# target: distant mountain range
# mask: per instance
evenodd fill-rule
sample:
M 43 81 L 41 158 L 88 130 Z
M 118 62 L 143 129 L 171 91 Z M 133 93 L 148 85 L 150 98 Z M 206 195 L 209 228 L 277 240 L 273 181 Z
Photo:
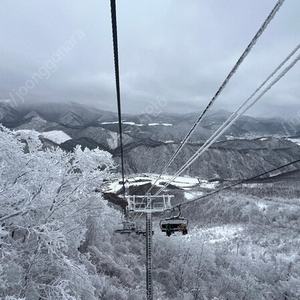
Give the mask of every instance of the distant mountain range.
M 186 171 L 188 175 L 212 179 L 216 178 L 227 179 L 248 177 L 293 160 L 300 157 L 300 147 L 297 143 L 297 137 L 300 137 L 300 124 L 297 128 L 281 118 L 255 118 L 243 115 L 213 146 Z M 64 149 L 70 151 L 78 144 L 92 149 L 98 147 L 113 154 L 116 162 L 119 162 L 118 131 L 118 121 L 116 113 L 74 103 L 45 103 L 25 105 L 17 107 L 12 107 L 5 102 L 0 103 L 0 122 L 5 126 L 15 130 L 35 130 L 41 133 L 41 138 L 45 143 L 51 138 L 51 145 L 55 144 Z M 162 113 L 156 116 L 146 114 L 136 115 L 122 115 L 123 135 L 126 170 L 130 173 L 140 173 L 144 172 L 159 173 L 180 142 L 198 117 L 198 113 L 182 114 L 174 114 Z M 170 168 L 169 173 L 176 171 L 198 148 L 229 117 L 230 113 L 224 110 L 210 112 L 203 120 L 180 155 Z M 293 140 L 288 139 L 293 136 Z

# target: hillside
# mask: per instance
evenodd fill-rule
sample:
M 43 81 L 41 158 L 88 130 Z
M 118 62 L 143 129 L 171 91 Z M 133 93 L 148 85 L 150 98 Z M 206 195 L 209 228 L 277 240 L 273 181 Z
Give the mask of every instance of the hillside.
M 113 299 L 136 300 L 145 299 L 145 238 L 141 235 L 120 235 L 115 232 L 122 227 L 122 211 L 126 203 L 119 195 L 122 188 L 119 174 L 114 172 L 119 160 L 119 149 L 117 145 L 116 124 L 113 119 L 80 128 L 56 122 L 55 118 L 46 120 L 39 112 L 28 113 L 25 120 L 15 120 L 14 131 L 1 127 L 1 184 L 1 251 L 0 296 L 6 300 L 37 299 L 68 299 L 109 300 Z M 235 179 L 247 178 L 299 158 L 299 139 L 274 136 L 257 137 L 255 135 L 225 137 L 213 145 L 183 176 L 176 179 L 167 191 L 174 196 L 172 204 L 187 203 L 182 206 L 182 216 L 188 219 L 188 234 L 175 233 L 169 238 L 159 229 L 159 221 L 174 215 L 174 211 L 154 216 L 153 278 L 155 298 L 164 300 L 241 299 L 247 300 L 262 299 L 299 300 L 300 273 L 297 267 L 300 261 L 299 252 L 299 172 L 294 165 L 268 177 L 253 181 L 189 204 L 187 202 L 212 191 L 228 186 Z M 172 120 L 168 119 L 154 121 L 142 126 L 143 118 L 126 122 L 127 132 L 137 127 L 148 132 L 149 136 L 136 137 L 141 131 L 126 134 L 124 152 L 130 194 L 144 194 L 154 181 L 158 173 L 178 144 L 174 141 L 154 139 L 155 134 L 169 137 Z M 169 170 L 170 175 L 203 144 L 201 140 L 188 144 Z M 142 217 L 135 222 L 135 228 L 145 229 L 144 221 Z M 153 190 L 157 190 L 170 176 L 164 175 Z M 92 149 L 99 147 L 105 151 L 77 148 L 80 144 Z M 156 134 L 161 128 L 163 133 Z
M 1 127 L 0 134 L 2 142 L 0 160 L 5 167 L 1 169 L 1 209 L 0 218 L 1 251 L 0 298 L 14 300 L 27 299 L 38 300 L 41 296 L 47 299 L 72 299 L 107 300 L 111 299 L 140 300 L 145 298 L 145 238 L 141 235 L 120 235 L 113 232 L 121 226 L 121 213 L 104 200 L 99 192 L 118 187 L 112 180 L 115 176 L 109 172 L 112 163 L 107 152 L 96 151 L 81 151 L 78 147 L 74 153 L 49 148 L 41 151 L 43 145 L 32 131 L 23 131 L 21 137 Z M 287 180 L 280 175 L 272 177 L 274 181 L 252 182 L 181 207 L 183 216 L 189 219 L 188 235 L 183 236 L 180 232 L 168 237 L 160 231 L 159 221 L 169 216 L 171 212 L 154 216 L 153 280 L 155 298 L 164 300 L 231 299 L 235 300 L 274 299 L 299 299 L 300 272 L 298 266 L 300 261 L 299 250 L 299 229 L 300 221 L 298 172 L 286 172 Z M 182 177 L 175 180 L 172 192 L 175 196 L 174 203 L 185 202 L 225 185 L 229 182 L 211 182 Z M 130 193 L 138 193 L 141 187 L 147 189 L 153 177 L 144 175 L 136 178 L 130 177 Z M 24 144 L 19 138 L 24 139 L 26 134 L 30 136 L 27 153 L 23 152 Z M 140 219 L 137 226 L 144 227 L 144 221 Z
M 295 136 L 298 129 L 281 118 L 259 119 L 243 116 L 201 157 L 189 168 L 183 174 L 207 179 L 228 179 L 245 178 L 267 170 L 298 158 L 299 146 L 296 139 L 286 139 L 290 136 Z M 71 138 L 59 142 L 52 140 L 63 149 L 71 152 L 77 144 L 92 149 L 97 147 L 112 153 L 115 161 L 119 166 L 118 130 L 117 117 L 115 113 L 73 103 L 67 104 L 45 104 L 44 103 L 13 108 L 6 105 L 1 123 L 15 130 L 26 129 L 41 132 L 62 132 Z M 152 116 L 148 114 L 134 115 L 123 115 L 123 136 L 126 170 L 127 174 L 142 173 L 159 173 L 166 162 L 197 118 L 197 114 L 172 114 L 162 113 L 156 116 Z M 226 119 L 231 114 L 223 110 L 210 112 L 204 119 L 186 146 L 168 170 L 170 174 L 176 171 Z

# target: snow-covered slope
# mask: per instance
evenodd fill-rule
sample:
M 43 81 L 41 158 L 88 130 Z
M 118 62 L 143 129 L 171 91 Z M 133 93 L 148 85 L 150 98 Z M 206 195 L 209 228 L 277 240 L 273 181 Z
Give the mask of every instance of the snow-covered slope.
M 196 197 L 202 193 L 196 192 L 191 192 L 189 191 L 196 187 L 199 188 L 212 189 L 218 186 L 219 182 L 215 181 L 216 182 L 209 182 L 206 180 L 200 180 L 200 179 L 187 176 L 180 176 L 172 181 L 172 186 L 181 189 L 185 190 L 189 192 L 184 192 L 187 198 L 192 195 Z M 153 185 L 155 183 L 155 187 L 163 187 L 166 182 L 172 178 L 172 176 L 162 175 L 157 183 L 156 181 L 158 178 L 159 174 L 151 174 L 150 173 L 146 174 L 133 176 L 129 176 L 125 179 L 129 182 L 130 187 L 142 186 L 149 183 Z M 122 189 L 122 182 L 120 178 L 116 180 L 107 184 L 106 187 L 105 192 L 110 193 L 119 193 Z
M 43 136 L 45 138 L 50 140 L 58 144 L 60 144 L 66 142 L 66 141 L 71 139 L 71 137 L 62 131 L 50 131 L 48 132 L 44 132 L 40 135 Z
M 266 119 L 259 119 L 243 116 L 201 157 L 183 174 L 206 179 L 223 179 L 244 178 L 262 172 L 298 158 L 299 148 L 298 139 L 286 140 L 300 128 L 296 126 L 292 128 L 290 123 L 278 118 Z M 118 143 L 118 126 L 117 115 L 114 113 L 88 107 L 74 103 L 69 104 L 61 103 L 53 105 L 42 103 L 25 108 L 21 111 L 9 111 L 3 120 L 10 120 L 9 126 L 18 129 L 34 129 L 40 132 L 60 132 L 60 138 L 55 134 L 46 133 L 45 138 L 49 137 L 55 142 L 59 143 L 63 149 L 70 151 L 78 144 L 84 147 L 92 148 L 99 147 L 112 153 L 118 166 L 120 162 L 120 151 Z M 139 173 L 160 173 L 162 169 L 197 118 L 197 114 L 186 114 L 182 115 L 162 113 L 160 115 L 152 116 L 147 114 L 123 116 L 123 140 L 125 159 L 125 169 L 128 174 Z M 209 113 L 204 119 L 180 154 L 167 171 L 173 175 L 197 150 L 228 117 L 230 113 L 223 110 Z M 285 138 L 273 138 L 271 137 L 285 134 Z
M 235 179 L 248 178 L 293 161 L 299 159 L 299 145 L 285 139 L 273 138 L 262 139 L 225 141 L 216 143 L 194 162 L 183 174 L 204 179 Z M 145 143 L 137 145 L 125 151 L 125 168 L 128 173 L 160 173 L 168 160 L 177 148 L 178 144 L 167 144 L 163 143 L 154 145 L 149 145 Z M 198 150 L 200 145 L 194 144 L 187 144 L 179 154 L 176 159 L 168 169 L 169 174 L 173 174 L 180 169 L 183 164 Z M 119 163 L 119 155 L 114 159 Z
M 68 135 L 61 131 L 51 131 L 42 133 L 42 134 L 34 130 L 26 129 L 20 129 L 15 131 L 15 134 L 23 139 L 27 140 L 31 138 L 31 137 L 43 139 L 44 138 L 53 142 L 56 144 L 60 144 L 65 142 L 66 141 L 72 139 Z

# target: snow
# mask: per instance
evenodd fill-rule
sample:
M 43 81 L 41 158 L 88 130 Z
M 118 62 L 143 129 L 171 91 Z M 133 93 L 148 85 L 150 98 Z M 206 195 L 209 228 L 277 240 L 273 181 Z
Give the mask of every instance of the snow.
M 201 192 L 184 192 L 184 198 L 185 196 L 186 200 L 190 200 L 195 199 L 195 198 L 200 196 L 204 194 Z
M 207 238 L 207 243 L 213 244 L 227 241 L 236 237 L 236 235 L 244 229 L 240 226 L 232 225 L 226 225 L 224 226 L 218 226 L 210 228 L 203 230 L 203 232 Z
M 119 180 L 114 182 L 109 183 L 107 187 L 104 190 L 104 192 L 109 193 L 117 193 L 122 190 L 123 185 L 119 183 Z
M 171 183 L 171 185 L 185 190 L 189 190 L 196 186 L 207 189 L 215 189 L 219 185 L 219 181 L 210 182 L 206 180 L 199 180 L 199 179 L 186 176 L 181 176 L 183 177 L 178 177 L 174 179 Z M 131 177 L 127 179 L 131 186 L 140 186 L 149 183 L 154 184 L 159 175 L 157 174 L 153 174 L 149 173 L 144 176 L 139 176 Z M 172 179 L 172 176 L 168 175 L 162 175 L 159 180 L 155 185 L 159 187 L 163 187 L 165 183 Z M 120 190 L 122 186 L 117 184 L 113 183 L 108 188 L 110 192 L 115 193 Z M 191 199 L 201 195 L 203 194 L 199 192 L 194 193 L 186 192 L 186 199 Z M 122 180 L 118 179 L 118 182 Z
M 289 138 L 288 140 L 293 141 L 291 142 L 298 144 L 296 145 L 300 145 L 300 138 Z
M 174 186 L 185 189 L 185 188 L 189 188 L 194 187 L 194 186 L 199 184 L 199 183 L 198 179 L 190 177 L 177 177 L 170 183 Z M 166 182 L 172 179 L 173 176 L 163 175 L 160 179 L 159 181 L 162 182 Z M 157 186 L 161 186 L 163 185 L 159 185 Z
M 108 193 L 117 193 L 122 190 L 123 185 L 122 185 L 121 181 L 123 180 L 120 178 L 116 180 L 107 184 L 106 188 L 104 191 Z M 124 180 L 128 180 L 130 186 L 139 186 L 143 185 L 152 181 L 152 179 L 148 177 L 144 177 L 138 176 L 136 177 L 127 178 Z
M 158 174 L 148 174 L 145 176 L 138 176 L 127 178 L 128 182 L 129 182 L 130 186 L 139 186 L 143 185 L 147 183 L 152 183 L 153 185 L 155 181 L 158 177 Z M 189 189 L 195 186 L 199 185 L 199 181 L 197 178 L 187 177 L 177 177 L 171 184 L 179 188 L 185 189 Z M 122 187 L 122 185 L 118 182 L 122 180 L 120 179 L 109 184 L 108 184 L 106 192 L 117 193 Z M 159 184 L 159 182 L 166 182 L 172 178 L 172 177 L 173 176 L 163 175 L 156 184 L 158 187 L 162 187 L 164 185 Z
M 267 207 L 267 204 L 266 204 L 262 202 L 257 202 L 256 204 L 260 210 L 264 211 Z
M 147 124 L 139 124 L 134 122 L 126 121 L 124 122 L 122 122 L 122 124 L 134 126 L 144 126 Z M 105 122 L 99 123 L 102 125 L 106 125 L 117 124 L 120 122 L 116 121 L 111 121 L 113 122 Z
M 110 148 L 113 149 L 117 147 L 118 143 L 118 133 L 114 132 L 109 132 L 110 136 L 111 137 L 107 139 L 107 142 Z
M 19 130 L 15 131 L 16 136 L 18 136 L 24 139 L 29 139 L 27 138 L 33 137 L 37 138 L 39 136 L 39 132 L 32 130 L 24 129 Z
M 245 183 L 240 185 L 242 186 L 240 187 L 247 188 L 255 188 L 259 187 L 263 185 L 263 183 Z
M 71 139 L 71 137 L 62 131 L 58 130 L 51 131 L 47 132 L 44 132 L 41 134 L 33 130 L 17 130 L 16 133 L 17 135 L 21 135 L 23 138 L 27 138 L 31 136 L 42 137 L 43 137 L 52 141 L 57 144 L 60 144 L 65 142 L 66 141 Z
M 229 135 L 225 135 L 226 139 L 228 140 L 232 140 L 236 139 L 236 137 Z
M 127 178 L 127 179 L 130 184 L 135 182 L 138 181 L 151 181 L 152 179 L 148 176 L 135 176 L 131 177 Z
M 136 178 L 132 178 L 128 179 L 128 181 L 131 187 L 132 186 L 141 186 L 147 183 L 153 182 L 152 181 L 152 179 L 148 177 L 134 177 Z
M 210 182 L 207 180 L 201 180 L 197 178 L 194 178 L 186 176 L 178 177 L 171 182 L 171 186 L 172 185 L 190 192 L 185 192 L 186 199 L 191 199 L 202 195 L 202 193 L 198 191 L 193 193 L 189 191 L 195 187 L 199 187 L 207 189 L 215 189 L 219 185 L 219 181 Z M 148 183 L 154 184 L 159 175 L 157 174 L 148 173 L 140 176 L 134 176 L 127 178 L 128 182 L 129 182 L 130 186 L 141 186 Z M 120 177 L 119 179 L 107 185 L 107 192 L 116 193 L 122 188 L 122 185 L 117 183 L 122 180 Z M 159 180 L 155 185 L 158 187 L 163 187 L 165 183 L 172 179 L 173 176 L 169 175 L 162 175 Z
M 211 189 L 215 189 L 219 184 L 219 182 L 218 181 L 210 182 L 206 180 L 199 180 L 200 186 L 203 188 Z
M 105 191 L 105 192 L 110 193 L 117 193 L 122 190 L 123 185 L 120 183 L 122 180 L 121 178 L 117 180 L 109 183 L 106 188 Z M 128 182 L 129 182 L 130 186 L 140 186 L 146 184 L 147 182 L 151 182 L 151 178 L 147 177 L 135 177 L 133 178 L 127 178 Z
M 234 239 L 242 230 L 243 232 L 243 227 L 240 225 L 224 225 L 222 226 L 217 226 L 202 228 L 196 228 L 192 230 L 189 231 L 189 235 L 185 236 L 186 240 L 191 242 L 200 239 L 204 241 L 204 243 L 211 244 L 221 243 L 230 240 Z
M 173 126 L 173 124 L 165 123 L 149 123 L 148 126 Z
M 25 134 L 31 134 L 35 132 L 35 131 L 28 129 L 23 129 L 15 131 L 16 133 Z
M 105 122 L 99 123 L 102 125 L 116 124 L 118 124 L 118 121 L 113 121 L 115 122 Z
M 269 139 L 271 137 L 267 135 L 263 137 L 262 137 L 256 134 L 246 133 L 248 134 L 239 135 L 241 136 L 225 135 L 225 136 L 227 140 L 252 140 L 259 139 L 261 141 L 265 141 Z
M 147 126 L 145 125 L 152 126 L 173 126 L 173 124 L 167 123 L 157 123 L 141 124 L 138 123 L 127 121 L 123 122 L 122 123 L 122 124 L 136 126 Z M 118 124 L 118 121 L 114 121 L 110 122 L 102 122 L 99 124 L 103 125 Z
M 184 195 L 184 197 L 188 200 L 190 200 L 194 198 L 194 194 L 192 193 L 185 192 Z
M 71 139 L 71 137 L 62 131 L 58 130 L 53 130 L 55 131 L 44 132 L 40 135 L 43 136 L 45 138 L 50 140 L 56 143 L 56 144 L 60 144 L 65 142 L 66 141 Z

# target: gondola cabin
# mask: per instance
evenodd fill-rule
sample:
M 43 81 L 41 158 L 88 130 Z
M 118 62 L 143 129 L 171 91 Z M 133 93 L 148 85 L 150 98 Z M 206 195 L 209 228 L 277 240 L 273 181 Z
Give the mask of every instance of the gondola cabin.
M 170 218 L 163 220 L 160 221 L 160 227 L 162 231 L 162 232 L 166 232 L 166 235 L 169 236 L 174 233 L 177 232 L 182 232 L 183 236 L 184 235 L 188 233 L 188 219 L 183 218 L 179 217 L 173 217 L 175 218 Z

